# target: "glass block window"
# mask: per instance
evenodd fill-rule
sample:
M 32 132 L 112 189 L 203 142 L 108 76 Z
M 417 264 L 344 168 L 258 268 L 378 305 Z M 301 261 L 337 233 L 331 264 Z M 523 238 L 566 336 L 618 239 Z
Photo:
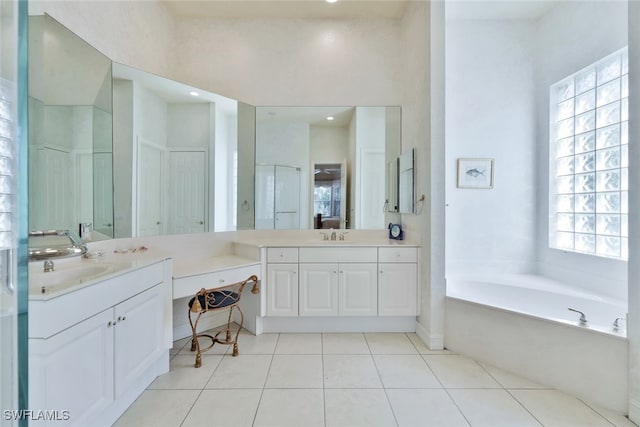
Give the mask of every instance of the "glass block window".
M 550 247 L 570 251 L 617 259 L 628 260 L 628 60 L 627 47 L 550 86 Z

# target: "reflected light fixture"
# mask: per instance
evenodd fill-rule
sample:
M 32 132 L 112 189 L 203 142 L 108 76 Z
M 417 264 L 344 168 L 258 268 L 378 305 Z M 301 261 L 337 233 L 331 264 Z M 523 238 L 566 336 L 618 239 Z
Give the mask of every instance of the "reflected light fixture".
M 189 91 L 189 95 L 196 97 L 199 96 L 199 93 L 195 91 L 191 91 L 190 93 Z
M 329 116 L 325 118 L 327 119 L 326 120 L 330 121 L 334 120 L 334 117 L 333 116 Z
M 328 3 L 335 3 L 338 1 L 336 0 L 324 0 Z

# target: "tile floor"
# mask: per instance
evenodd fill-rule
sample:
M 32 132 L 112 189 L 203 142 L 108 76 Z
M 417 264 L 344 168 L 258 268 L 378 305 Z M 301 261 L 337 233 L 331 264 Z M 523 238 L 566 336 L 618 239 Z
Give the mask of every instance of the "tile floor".
M 114 426 L 190 427 L 199 426 L 346 426 L 422 426 L 426 427 L 463 426 L 513 427 L 538 426 L 635 426 L 624 417 L 589 405 L 579 399 L 449 351 L 430 351 L 415 334 L 393 333 L 307 334 L 266 334 L 255 336 L 243 332 L 239 341 L 240 355 L 235 358 L 227 353 L 227 346 L 218 346 L 203 355 L 203 367 L 194 369 L 194 357 L 187 339 L 176 341 L 172 350 L 170 372 L 156 379 L 121 417 Z

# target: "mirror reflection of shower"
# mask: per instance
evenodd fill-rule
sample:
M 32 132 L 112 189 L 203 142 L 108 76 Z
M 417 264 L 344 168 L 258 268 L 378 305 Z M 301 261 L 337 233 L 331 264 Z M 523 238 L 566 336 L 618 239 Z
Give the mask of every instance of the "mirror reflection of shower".
M 344 196 L 346 195 L 346 161 L 341 164 L 314 164 L 314 171 L 313 201 L 314 223 L 314 229 L 342 229 L 346 228 L 346 200 Z
M 294 166 L 256 164 L 255 209 L 255 229 L 301 229 L 301 201 L 300 197 L 301 177 L 301 168 Z

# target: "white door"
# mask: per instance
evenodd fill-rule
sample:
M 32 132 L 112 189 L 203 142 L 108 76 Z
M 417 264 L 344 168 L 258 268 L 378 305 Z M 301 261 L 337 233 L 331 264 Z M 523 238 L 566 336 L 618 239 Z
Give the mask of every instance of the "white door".
M 30 230 L 65 229 L 76 230 L 74 206 L 74 188 L 72 184 L 72 158 L 70 152 L 52 148 L 45 147 L 42 149 L 38 149 L 32 152 L 32 159 L 35 160 L 34 167 L 30 168 L 30 177 L 38 184 L 31 187 L 39 187 L 39 191 L 30 191 L 30 210 L 32 214 L 29 220 Z
M 300 229 L 300 169 L 295 167 L 283 166 L 275 166 L 275 229 Z
M 162 322 L 164 305 L 162 300 L 163 294 L 162 285 L 158 285 L 115 306 L 115 347 L 117 351 L 115 355 L 115 395 L 116 399 L 134 386 L 134 382 L 138 380 L 140 376 L 158 356 L 162 349 L 162 343 L 163 333 Z
M 275 184 L 275 170 L 273 165 L 264 165 L 256 164 L 255 169 L 255 229 L 274 229 L 274 212 L 275 194 L 274 190 Z
M 113 220 L 113 166 L 112 153 L 108 152 L 94 153 L 93 157 L 94 161 L 93 170 L 94 181 L 93 196 L 93 225 L 95 230 L 110 237 L 114 237 Z
M 377 316 L 377 273 L 376 275 L 377 264 L 373 263 L 357 263 L 355 264 L 339 264 L 340 279 L 339 284 L 339 316 Z
M 169 155 L 169 204 L 168 232 L 175 234 L 197 233 L 206 231 L 205 224 L 207 200 L 206 183 L 206 151 L 171 151 Z
M 137 168 L 137 229 L 136 236 L 149 236 L 161 234 L 162 218 L 162 164 L 163 156 L 162 149 L 139 138 L 138 143 Z
M 299 301 L 299 316 L 334 316 L 338 315 L 338 264 L 300 264 Z
M 417 315 L 417 265 L 414 263 L 380 263 L 378 275 L 378 299 L 379 305 L 378 316 L 413 316 Z
M 384 215 L 383 208 L 385 200 L 385 156 L 384 151 L 372 150 L 366 150 L 362 149 L 360 160 L 359 188 L 356 193 L 360 199 L 359 210 L 356 214 L 360 221 L 356 228 L 367 229 L 379 229 L 384 228 Z
M 298 264 L 268 264 L 267 269 L 267 282 L 266 286 L 267 298 L 267 316 L 298 316 Z

